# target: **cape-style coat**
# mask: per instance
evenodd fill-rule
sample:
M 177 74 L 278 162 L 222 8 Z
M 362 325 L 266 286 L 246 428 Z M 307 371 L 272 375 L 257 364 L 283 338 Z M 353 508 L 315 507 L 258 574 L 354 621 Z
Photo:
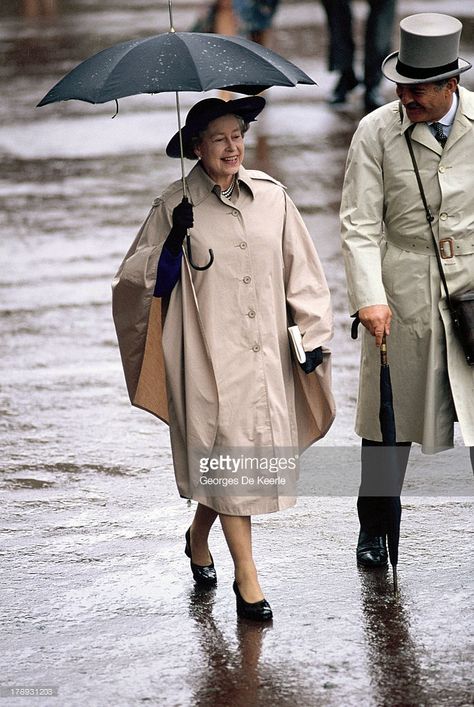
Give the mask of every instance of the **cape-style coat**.
M 176 480 L 180 496 L 197 500 L 221 513 L 244 515 L 276 511 L 294 504 L 294 497 L 278 486 L 236 497 L 230 492 L 216 494 L 201 485 L 200 458 L 211 458 L 218 448 L 237 452 L 252 449 L 301 451 L 325 434 L 334 419 L 334 404 L 331 392 L 329 351 L 325 352 L 323 364 L 308 376 L 291 359 L 287 327 L 294 322 L 299 326 L 306 351 L 322 345 L 332 335 L 332 318 L 328 288 L 316 251 L 299 213 L 282 186 L 265 173 L 240 169 L 232 200 L 226 199 L 198 163 L 187 176 L 187 186 L 194 213 L 194 227 L 190 230 L 194 263 L 203 264 L 209 260 L 208 248 L 214 249 L 215 263 L 206 271 L 191 269 L 184 249 L 180 279 L 167 300 L 153 297 L 159 255 L 171 226 L 173 208 L 182 200 L 182 183 L 175 181 L 155 203 L 119 269 L 113 283 L 113 312 L 131 404 L 148 410 L 169 424 Z
M 398 441 L 421 442 L 423 452 L 431 453 L 453 446 L 453 424 L 457 415 L 465 445 L 474 446 L 474 368 L 467 365 L 461 347 L 453 333 L 429 229 L 404 134 L 411 125 L 404 110 L 401 122 L 398 101 L 393 101 L 363 118 L 353 138 L 348 155 L 341 207 L 342 236 L 351 314 L 365 306 L 388 303 L 393 313 L 390 335 L 387 339 Z M 438 240 L 452 238 L 452 256 L 442 260 L 450 294 L 458 294 L 474 288 L 474 94 L 459 87 L 459 102 L 454 122 L 444 150 L 424 122 L 415 124 L 410 135 L 427 200 L 434 216 L 433 229 Z M 359 393 L 355 431 L 362 437 L 380 441 L 378 381 L 380 358 L 372 336 L 363 328 Z

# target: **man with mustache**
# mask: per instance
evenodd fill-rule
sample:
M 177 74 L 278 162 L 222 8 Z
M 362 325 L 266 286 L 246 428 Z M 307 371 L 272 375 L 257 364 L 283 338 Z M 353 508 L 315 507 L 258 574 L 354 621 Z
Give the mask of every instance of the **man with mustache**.
M 387 563 L 386 539 L 383 533 L 374 533 L 371 518 L 377 511 L 377 497 L 371 495 L 370 474 L 383 475 L 384 468 L 371 469 L 374 447 L 381 445 L 378 384 L 380 344 L 385 333 L 388 343 L 400 464 L 400 492 L 411 443 L 420 443 L 424 453 L 434 453 L 453 446 L 453 423 L 458 420 L 465 445 L 471 447 L 471 464 L 474 444 L 474 367 L 468 365 L 453 331 L 429 226 L 404 133 L 409 134 L 427 200 L 434 218 L 432 225 L 450 295 L 462 294 L 473 288 L 474 260 L 474 94 L 459 86 L 460 75 L 472 66 L 458 55 L 462 24 L 456 18 L 436 13 L 421 13 L 404 18 L 400 24 L 400 51 L 390 54 L 381 65 L 384 76 L 395 83 L 398 99 L 365 116 L 354 135 L 348 155 L 341 207 L 342 237 L 351 313 L 358 313 L 364 328 L 356 425 L 356 433 L 362 437 L 362 478 L 357 507 L 361 524 L 357 550 L 358 564 L 368 567 L 380 567 Z

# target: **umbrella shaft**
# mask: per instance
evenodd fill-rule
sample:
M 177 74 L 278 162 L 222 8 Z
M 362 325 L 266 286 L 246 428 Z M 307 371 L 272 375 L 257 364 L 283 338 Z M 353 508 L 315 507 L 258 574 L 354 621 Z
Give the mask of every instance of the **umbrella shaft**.
M 171 32 L 175 32 L 173 21 L 172 10 L 172 4 L 171 0 L 168 0 L 169 19 L 170 25 L 170 30 Z
M 180 150 L 181 174 L 182 179 L 183 197 L 187 196 L 186 192 L 185 169 L 184 162 L 183 145 L 181 129 L 181 119 L 180 110 L 179 93 L 177 92 L 175 93 L 176 99 L 176 105 L 178 126 L 178 130 Z

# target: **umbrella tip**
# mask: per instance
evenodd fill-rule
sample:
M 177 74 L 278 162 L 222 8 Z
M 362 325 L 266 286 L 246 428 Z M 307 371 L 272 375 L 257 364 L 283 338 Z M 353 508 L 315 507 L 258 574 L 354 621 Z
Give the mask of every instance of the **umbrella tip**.
M 397 566 L 395 565 L 392 566 L 393 580 L 393 591 L 394 595 L 397 595 L 398 591 L 398 585 Z

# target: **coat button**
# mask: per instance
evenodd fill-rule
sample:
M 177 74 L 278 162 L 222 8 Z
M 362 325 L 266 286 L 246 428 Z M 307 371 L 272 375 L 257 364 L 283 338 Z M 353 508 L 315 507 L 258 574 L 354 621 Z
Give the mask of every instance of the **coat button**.
M 252 351 L 255 352 L 259 352 L 260 350 L 260 345 L 258 344 L 254 344 L 252 348 Z
M 252 309 L 248 311 L 248 314 L 249 318 L 255 318 L 256 314 L 256 312 Z
M 249 284 L 251 281 L 251 277 L 249 276 L 244 276 L 243 281 L 245 284 Z
M 449 215 L 445 212 L 442 212 L 440 215 L 439 219 L 443 221 L 447 220 L 448 216 Z
M 445 170 L 445 167 L 443 166 L 439 166 L 439 173 L 444 174 Z
M 238 216 L 238 214 L 239 212 L 235 210 L 233 210 L 232 213 L 233 216 Z
M 240 244 L 240 248 L 243 250 L 245 250 L 247 247 L 247 243 L 245 242 L 241 242 Z

